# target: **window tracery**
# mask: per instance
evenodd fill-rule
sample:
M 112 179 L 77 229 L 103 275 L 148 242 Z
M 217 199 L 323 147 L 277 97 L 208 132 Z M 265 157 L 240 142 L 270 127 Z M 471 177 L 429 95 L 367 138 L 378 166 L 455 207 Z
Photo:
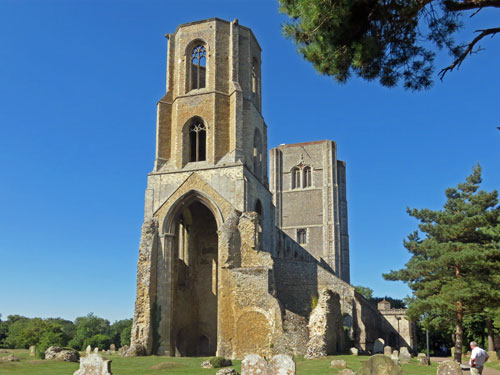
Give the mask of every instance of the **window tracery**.
M 190 90 L 197 89 L 206 87 L 206 49 L 204 45 L 200 44 L 193 48 L 190 59 L 191 61 L 190 67 L 191 71 L 191 81 Z
M 189 128 L 190 148 L 190 162 L 206 161 L 206 128 L 204 123 L 196 119 Z

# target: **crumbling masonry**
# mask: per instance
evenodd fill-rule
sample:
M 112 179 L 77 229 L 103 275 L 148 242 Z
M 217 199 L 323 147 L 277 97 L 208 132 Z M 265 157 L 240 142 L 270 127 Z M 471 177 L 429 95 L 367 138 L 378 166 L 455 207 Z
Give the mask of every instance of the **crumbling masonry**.
M 268 187 L 267 128 L 261 112 L 261 49 L 252 31 L 235 22 L 211 19 L 182 25 L 169 35 L 166 94 L 158 103 L 155 170 L 149 173 L 145 199 L 145 215 L 140 246 L 137 277 L 137 292 L 130 353 L 178 356 L 200 356 L 217 355 L 238 359 L 249 353 L 268 355 L 279 353 L 322 355 L 343 351 L 350 346 L 370 351 L 374 341 L 380 337 L 394 347 L 398 336 L 400 346 L 414 346 L 411 334 L 403 335 L 375 308 L 359 295 L 349 283 L 349 242 L 348 238 L 345 163 L 337 160 L 335 142 L 323 141 L 280 146 L 270 152 L 271 183 Z

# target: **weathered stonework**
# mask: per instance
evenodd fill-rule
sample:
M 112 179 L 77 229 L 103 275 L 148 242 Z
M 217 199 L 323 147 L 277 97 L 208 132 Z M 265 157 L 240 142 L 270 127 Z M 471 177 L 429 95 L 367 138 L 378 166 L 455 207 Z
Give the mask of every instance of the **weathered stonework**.
M 371 350 L 375 339 L 394 332 L 379 311 L 360 296 L 349 283 L 349 256 L 345 186 L 345 163 L 336 160 L 336 144 L 328 141 L 282 147 L 271 153 L 273 196 L 268 185 L 267 156 L 267 127 L 262 116 L 260 65 L 260 47 L 251 30 L 235 21 L 228 22 L 216 18 L 182 25 L 172 34 L 168 34 L 167 91 L 158 103 L 156 157 L 153 170 L 148 176 L 137 273 L 137 292 L 130 348 L 121 351 L 121 355 L 219 356 L 241 358 L 250 353 L 269 357 L 276 354 L 303 355 L 309 347 L 325 355 L 345 351 L 350 344 L 361 350 Z M 298 162 L 308 180 L 301 193 L 282 185 L 283 178 L 289 179 L 288 165 Z M 299 242 L 295 230 L 303 226 L 308 230 Z M 294 206 L 291 201 L 305 199 L 306 205 Z M 285 212 L 294 213 L 296 220 L 291 222 Z

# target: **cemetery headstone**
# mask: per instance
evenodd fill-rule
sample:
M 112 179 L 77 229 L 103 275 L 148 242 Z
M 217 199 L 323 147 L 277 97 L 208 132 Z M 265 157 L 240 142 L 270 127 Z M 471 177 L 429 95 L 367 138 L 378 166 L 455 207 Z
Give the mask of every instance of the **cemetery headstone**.
M 407 347 L 401 347 L 400 350 L 399 357 L 401 364 L 405 364 L 409 363 L 411 358 L 411 354 L 409 352 Z
M 390 346 L 385 346 L 384 349 L 384 355 L 389 356 L 387 357 L 391 357 L 392 353 L 392 347 Z
M 361 367 L 357 375 L 402 375 L 401 366 L 395 365 L 393 361 L 385 355 L 381 354 L 377 354 L 372 356 L 367 360 L 361 362 Z
M 350 348 L 350 351 L 351 355 L 357 356 L 358 354 L 358 349 L 354 347 Z
M 437 375 L 462 375 L 462 370 L 460 364 L 454 361 L 450 360 L 447 361 L 439 362 L 437 370 Z
M 385 343 L 383 339 L 381 338 L 379 338 L 375 340 L 373 347 L 373 354 L 379 354 L 384 352 L 384 345 Z
M 116 350 L 116 348 L 115 344 L 111 344 L 110 346 L 110 350 L 112 354 L 114 354 Z
M 36 356 L 36 346 L 33 345 L 29 347 L 30 352 L 30 356 Z
M 111 360 L 104 359 L 101 355 L 94 353 L 80 359 L 80 366 L 79 370 L 75 371 L 73 375 L 111 375 Z
M 86 354 L 89 355 L 91 353 L 92 349 L 90 345 L 89 344 L 86 348 Z
M 291 356 L 283 354 L 279 354 L 272 357 L 268 364 L 268 370 L 267 375 L 296 375 L 296 367 L 294 362 Z

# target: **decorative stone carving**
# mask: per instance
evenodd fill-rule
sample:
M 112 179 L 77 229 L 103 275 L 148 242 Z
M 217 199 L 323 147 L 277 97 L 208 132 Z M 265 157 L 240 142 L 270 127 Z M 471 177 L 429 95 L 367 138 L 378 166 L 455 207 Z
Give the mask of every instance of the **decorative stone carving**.
M 89 355 L 80 359 L 80 366 L 79 370 L 75 371 L 73 375 L 111 375 L 111 360 L 107 360 L 98 354 L 89 354 Z

